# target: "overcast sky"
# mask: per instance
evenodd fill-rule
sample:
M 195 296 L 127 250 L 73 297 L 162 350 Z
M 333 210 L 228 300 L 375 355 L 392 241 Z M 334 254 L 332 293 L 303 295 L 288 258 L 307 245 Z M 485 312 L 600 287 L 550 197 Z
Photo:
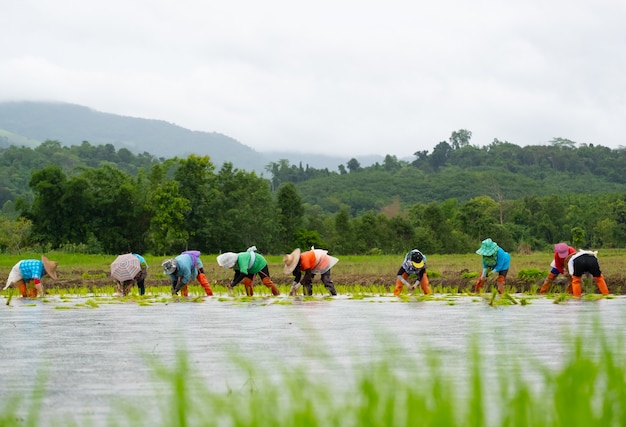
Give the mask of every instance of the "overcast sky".
M 222 1 L 170 0 L 0 0 L 0 100 L 36 100 L 69 102 L 110 113 L 169 121 L 188 129 L 224 133 L 259 151 L 282 150 L 357 156 L 361 154 L 389 154 L 410 158 L 417 150 L 430 150 L 457 129 L 472 131 L 472 143 L 483 147 L 495 138 L 522 146 L 548 143 L 556 137 L 617 148 L 626 145 L 626 2 L 622 0 L 534 0 L 514 1 L 460 0 L 416 1 L 318 0 L 314 2 L 231 0 Z

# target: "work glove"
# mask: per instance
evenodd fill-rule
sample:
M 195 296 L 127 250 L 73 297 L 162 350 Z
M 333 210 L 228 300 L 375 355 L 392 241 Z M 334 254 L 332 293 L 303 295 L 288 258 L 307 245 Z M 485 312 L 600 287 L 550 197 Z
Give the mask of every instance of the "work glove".
M 294 281 L 290 290 L 289 295 L 294 297 L 297 291 L 301 286 L 301 283 L 297 282 Z
M 409 284 L 408 286 L 408 290 L 410 291 L 414 291 L 419 283 L 417 280 L 414 284 Z

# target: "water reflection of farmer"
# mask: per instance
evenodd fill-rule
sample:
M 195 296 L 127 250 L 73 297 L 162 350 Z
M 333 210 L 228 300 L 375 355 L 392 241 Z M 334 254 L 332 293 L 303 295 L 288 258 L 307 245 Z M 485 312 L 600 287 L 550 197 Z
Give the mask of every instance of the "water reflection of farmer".
M 550 265 L 551 269 L 540 289 L 540 294 L 545 294 L 549 289 L 553 282 L 558 276 L 560 274 L 566 274 L 568 277 L 568 283 L 567 292 L 572 294 L 572 289 L 571 276 L 565 270 L 565 259 L 571 254 L 576 253 L 576 249 L 563 242 L 554 245 L 554 258 Z
M 483 286 L 488 275 L 491 271 L 498 273 L 497 284 L 497 289 L 498 293 L 502 294 L 504 293 L 506 277 L 510 266 L 510 255 L 501 248 L 492 239 L 488 238 L 483 240 L 481 246 L 476 252 L 477 254 L 482 255 L 482 264 L 483 268 L 480 276 L 475 286 L 475 292 L 478 292 Z
M 296 249 L 291 253 L 283 256 L 284 268 L 284 274 L 293 274 L 294 280 L 292 287 L 290 291 L 290 295 L 295 295 L 300 286 L 304 286 L 304 294 L 308 296 L 312 296 L 312 282 L 315 274 L 320 274 L 322 282 L 331 295 L 337 295 L 334 285 L 331 279 L 331 268 L 338 262 L 337 258 L 328 255 L 328 251 L 311 247 L 311 250 L 301 253 L 300 249 Z M 304 271 L 304 276 L 301 275 Z
M 416 287 L 418 282 L 424 294 L 430 294 L 431 292 L 429 284 L 429 280 L 426 271 L 426 257 L 417 249 L 413 249 L 405 255 L 404 261 L 397 273 L 396 285 L 394 291 L 394 295 L 398 297 L 401 293 L 405 284 L 409 290 L 413 291 Z M 416 279 L 415 284 L 412 285 L 407 281 L 410 275 L 415 275 Z
M 50 261 L 46 256 L 42 256 L 41 260 L 32 259 L 22 260 L 17 263 L 12 269 L 9 275 L 5 287 L 2 289 L 5 290 L 15 283 L 22 297 L 29 297 L 33 298 L 39 295 L 44 296 L 43 285 L 41 281 L 45 275 L 50 276 L 53 280 L 57 280 L 56 270 L 59 263 Z
M 177 295 L 180 290 L 183 296 L 188 296 L 188 283 L 192 278 L 196 278 L 205 291 L 207 296 L 212 296 L 213 293 L 204 271 L 202 262 L 200 258 L 201 253 L 197 250 L 183 251 L 180 255 L 172 259 L 167 259 L 163 261 L 162 265 L 165 274 L 170 276 L 172 286 L 171 290 L 173 295 Z
M 217 257 L 217 262 L 221 267 L 234 269 L 234 275 L 233 279 L 228 286 L 230 292 L 234 286 L 243 281 L 246 293 L 249 297 L 253 295 L 253 283 L 254 275 L 258 274 L 263 284 L 270 289 L 273 295 L 276 296 L 280 294 L 279 290 L 271 280 L 267 261 L 263 256 L 255 252 L 257 247 L 253 246 L 240 253 L 227 252 L 222 254 Z
M 139 260 L 141 269 L 133 279 L 124 281 L 123 282 L 116 280 L 118 288 L 118 292 L 124 296 L 128 296 L 132 287 L 136 282 L 140 295 L 145 295 L 145 280 L 147 276 L 147 270 L 148 266 L 146 261 L 144 257 L 138 254 L 132 254 Z
M 592 275 L 594 280 L 600 291 L 604 295 L 609 294 L 608 288 L 599 266 L 596 252 L 580 250 L 578 252 L 568 255 L 565 261 L 568 271 L 572 278 L 572 292 L 575 297 L 580 297 L 582 290 L 582 275 L 588 273 Z

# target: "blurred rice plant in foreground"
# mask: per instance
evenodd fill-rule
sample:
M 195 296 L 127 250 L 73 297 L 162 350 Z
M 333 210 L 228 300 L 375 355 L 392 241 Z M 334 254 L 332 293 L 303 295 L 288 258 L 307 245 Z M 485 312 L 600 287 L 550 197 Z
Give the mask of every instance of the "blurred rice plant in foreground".
M 40 386 L 32 395 L 8 399 L 1 403 L 0 426 L 76 425 L 189 426 L 494 426 L 626 426 L 626 355 L 622 338 L 607 335 L 597 321 L 593 330 L 584 330 L 566 338 L 570 344 L 557 367 L 548 367 L 526 357 L 522 351 L 518 357 L 494 360 L 481 353 L 480 343 L 473 339 L 469 342 L 467 354 L 456 356 L 465 373 L 460 379 L 446 364 L 451 360 L 431 351 L 427 357 L 407 354 L 390 346 L 389 359 L 358 364 L 345 373 L 345 378 L 335 378 L 331 381 L 304 366 L 291 366 L 287 363 L 277 363 L 274 370 L 261 369 L 251 360 L 233 359 L 247 381 L 243 387 L 217 392 L 192 365 L 185 350 L 179 351 L 173 365 L 167 365 L 157 359 L 147 358 L 153 369 L 155 384 L 155 400 L 137 405 L 113 403 L 108 420 L 73 420 L 70 415 L 55 420 L 46 415 L 41 403 L 46 387 Z

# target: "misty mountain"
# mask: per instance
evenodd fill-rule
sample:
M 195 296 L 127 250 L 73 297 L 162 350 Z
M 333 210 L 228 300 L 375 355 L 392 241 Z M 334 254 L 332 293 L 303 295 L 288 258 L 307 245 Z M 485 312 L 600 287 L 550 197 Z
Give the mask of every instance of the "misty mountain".
M 327 168 L 332 171 L 336 171 L 339 164 L 345 164 L 349 158 L 300 153 L 278 152 L 260 152 L 226 135 L 216 132 L 193 131 L 165 121 L 124 116 L 96 111 L 88 107 L 65 103 L 37 102 L 1 102 L 0 107 L 0 146 L 16 145 L 34 147 L 47 140 L 56 140 L 64 146 L 79 145 L 86 141 L 93 145 L 111 144 L 118 150 L 124 147 L 135 154 L 148 153 L 160 158 L 185 157 L 191 154 L 208 155 L 218 170 L 226 162 L 231 162 L 237 168 L 266 175 L 265 168 L 269 163 L 285 159 L 291 164 L 313 167 L 319 169 Z M 368 156 L 364 158 L 357 158 L 363 166 L 382 161 L 382 157 Z

